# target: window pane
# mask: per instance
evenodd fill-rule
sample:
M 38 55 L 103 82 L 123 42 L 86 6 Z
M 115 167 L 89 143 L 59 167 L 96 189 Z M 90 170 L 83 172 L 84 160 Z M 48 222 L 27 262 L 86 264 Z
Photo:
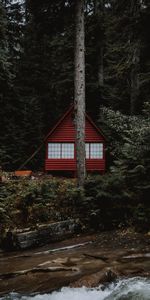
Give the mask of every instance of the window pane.
M 86 159 L 89 159 L 89 143 L 86 143 L 85 145 L 86 155 Z
M 91 143 L 90 146 L 90 158 L 97 158 L 102 159 L 103 157 L 103 144 L 101 143 Z
M 53 158 L 51 159 L 56 158 L 60 158 L 61 156 L 61 144 L 59 143 L 49 143 L 48 146 L 48 158 Z
M 65 158 L 71 158 L 69 159 L 74 158 L 74 144 L 72 143 L 62 143 L 62 156 L 60 157 Z

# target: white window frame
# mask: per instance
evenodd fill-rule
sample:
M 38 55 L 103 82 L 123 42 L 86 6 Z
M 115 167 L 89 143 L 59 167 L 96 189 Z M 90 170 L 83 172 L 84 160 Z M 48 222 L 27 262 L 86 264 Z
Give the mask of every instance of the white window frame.
M 86 159 L 89 159 L 90 157 L 90 145 L 89 147 L 90 144 L 89 143 L 85 143 Z
M 49 142 L 48 145 L 48 159 L 74 159 L 74 143 L 57 143 Z

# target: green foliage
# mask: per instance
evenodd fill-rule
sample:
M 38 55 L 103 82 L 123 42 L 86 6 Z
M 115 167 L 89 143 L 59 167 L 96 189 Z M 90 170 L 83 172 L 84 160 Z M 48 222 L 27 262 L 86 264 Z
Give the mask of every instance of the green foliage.
M 138 229 L 142 231 L 145 230 L 149 230 L 150 211 L 150 209 L 149 205 L 145 205 L 144 203 L 140 203 L 136 206 L 138 207 L 134 207 L 133 212 L 133 222 Z
M 137 227 L 147 228 L 149 219 L 150 169 L 150 160 L 149 156 L 150 144 L 150 112 L 149 108 L 150 90 L 150 1 L 144 0 L 137 7 L 137 1 L 112 0 L 108 1 L 95 1 L 89 0 L 85 2 L 86 54 L 86 102 L 88 109 L 96 120 L 99 106 L 104 104 L 111 109 L 103 107 L 101 111 L 100 123 L 107 138 L 107 165 L 109 172 L 102 176 L 88 178 L 85 187 L 85 193 L 74 186 L 74 182 L 70 181 L 47 180 L 43 181 L 16 181 L 2 184 L 0 194 L 0 218 L 2 226 L 35 226 L 39 223 L 60 220 L 73 216 L 75 210 L 79 209 L 85 221 L 95 228 L 111 228 L 123 224 L 132 223 Z M 37 148 L 50 128 L 66 108 L 73 101 L 74 37 L 74 1 L 47 0 L 37 1 L 29 0 L 15 3 L 11 0 L 0 2 L 0 101 L 1 105 L 0 114 L 1 125 L 0 150 L 0 165 L 6 170 L 13 170 L 21 165 Z M 26 167 L 34 169 L 43 168 L 44 150 Z M 98 79 L 98 71 L 102 66 L 104 81 L 101 86 Z M 135 97 L 134 110 L 136 116 L 124 115 L 131 112 L 131 101 Z M 136 81 L 134 89 L 135 96 L 133 98 L 133 85 Z M 134 59 L 137 50 L 136 64 Z
M 0 4 L 0 41 L 1 39 L 0 48 L 0 79 L 1 93 L 0 95 L 2 98 L 3 92 L 4 94 L 6 87 L 7 89 L 11 79 L 10 65 L 9 60 L 8 42 L 7 30 L 7 21 L 5 11 L 1 3 Z
M 1 88 L 0 95 L 0 104 L 2 108 L 0 112 L 1 127 L 0 150 L 0 165 L 6 170 L 13 170 L 19 167 L 37 148 L 51 127 L 73 100 L 74 42 L 74 0 L 67 1 L 53 0 L 34 1 L 30 0 L 19 1 L 7 0 L 0 3 L 0 84 Z M 86 74 L 86 100 L 87 108 L 96 120 L 100 103 L 128 114 L 131 110 L 131 98 L 135 99 L 135 113 L 140 112 L 144 102 L 148 102 L 150 94 L 149 73 L 150 60 L 149 56 L 150 40 L 150 7 L 147 0 L 142 1 L 139 6 L 133 0 L 126 3 L 122 0 L 108 1 L 94 0 L 86 0 L 85 4 Z M 26 168 L 38 169 L 43 168 L 44 154 L 43 150 Z M 134 53 L 138 47 L 140 51 L 138 64 L 134 64 Z M 100 69 L 104 79 L 103 83 L 99 83 L 99 73 Z M 138 83 L 133 94 L 133 81 Z M 114 149 L 118 147 L 116 142 Z
M 90 177 L 87 179 L 85 186 L 85 206 L 87 207 L 88 217 L 90 221 L 91 226 L 97 229 L 111 229 L 114 227 L 119 226 L 122 222 L 122 224 L 126 225 L 130 213 L 129 208 L 129 204 L 132 198 L 131 194 L 127 189 L 124 177 L 123 177 L 109 173 L 102 176 Z
M 114 111 L 105 107 L 101 108 L 100 115 L 100 123 L 102 127 L 104 132 L 109 138 L 108 144 L 112 155 L 115 159 L 123 157 L 130 156 L 132 157 L 132 161 L 144 157 L 142 158 L 148 159 L 149 143 L 149 137 L 150 129 L 149 125 L 150 117 L 150 112 L 149 103 L 147 102 L 144 106 L 142 114 L 137 116 L 124 115 L 119 111 Z
M 4 2 L 0 3 L 0 108 L 1 131 L 0 140 L 0 165 L 5 169 L 11 169 L 14 167 L 17 156 L 19 151 L 19 146 L 17 149 L 17 142 L 19 138 L 17 122 L 16 121 L 18 118 L 19 112 L 19 108 L 17 105 L 17 97 L 16 92 L 14 88 L 14 81 L 16 74 L 16 63 L 19 62 L 15 60 L 19 58 L 19 51 L 15 51 L 16 44 L 19 48 L 19 43 L 17 38 L 14 34 L 19 34 L 20 30 L 17 29 L 21 26 L 17 23 L 20 22 L 16 14 L 13 10 L 14 4 L 10 7 L 10 1 L 6 1 Z
M 126 116 L 117 111 L 116 113 L 112 110 L 104 108 L 101 111 L 101 121 L 103 126 L 103 130 L 108 133 L 111 138 L 109 144 L 109 149 L 112 154 L 110 171 L 102 176 L 90 178 L 87 181 L 85 186 L 87 207 L 90 206 L 89 213 L 93 219 L 92 224 L 99 228 L 112 227 L 121 224 L 132 224 L 141 229 L 148 229 L 149 223 L 149 215 L 150 211 L 149 206 L 149 200 L 150 186 L 149 182 L 150 174 L 150 159 L 149 155 L 150 145 L 150 115 L 149 111 L 150 107 L 148 103 L 146 103 L 142 115 L 136 116 Z
M 71 217 L 74 213 L 75 208 L 73 206 L 79 194 L 78 190 L 75 187 L 75 182 L 70 180 L 62 180 L 53 178 L 49 180 L 45 178 L 41 180 L 30 180 L 26 179 L 22 180 L 12 180 L 1 184 L 0 195 L 0 208 L 1 222 L 3 222 L 6 227 L 22 227 L 35 226 L 39 223 L 57 221 L 63 220 Z
M 127 116 L 120 113 L 119 111 L 115 112 L 113 110 L 105 108 L 101 109 L 101 126 L 106 136 L 111 137 L 108 143 L 108 148 L 111 154 L 110 171 L 103 176 L 89 177 L 85 185 L 85 204 L 87 211 L 88 217 L 91 221 L 91 225 L 96 228 L 110 228 L 122 225 L 134 225 L 138 228 L 144 229 L 148 228 L 149 212 L 149 197 L 150 187 L 149 183 L 150 171 L 150 160 L 149 156 L 150 142 L 150 123 L 149 104 L 146 103 L 142 115 L 136 116 Z

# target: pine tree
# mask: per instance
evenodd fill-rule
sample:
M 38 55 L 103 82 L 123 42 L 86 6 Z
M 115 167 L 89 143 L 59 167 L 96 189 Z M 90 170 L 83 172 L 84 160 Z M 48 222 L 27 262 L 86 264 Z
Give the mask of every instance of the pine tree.
M 7 24 L 6 13 L 1 3 L 0 4 L 0 37 L 1 41 L 0 46 L 0 77 L 1 93 L 3 93 L 4 93 L 7 88 L 11 83 L 11 79 L 12 75 L 10 69 L 11 67 L 9 61 L 9 54 L 8 43 L 7 28 Z M 1 97 L 3 97 L 2 94 L 1 95 Z
M 13 105 L 11 101 L 12 91 L 12 78 L 13 80 L 12 66 L 10 62 L 10 56 L 8 44 L 7 25 L 6 11 L 5 11 L 4 7 L 0 2 L 0 41 L 1 39 L 0 48 L 0 108 L 1 106 L 0 113 L 1 126 L 0 143 L 1 147 L 0 152 L 0 164 L 3 168 L 4 167 L 10 163 L 11 158 L 11 154 L 12 148 L 10 144 L 11 137 L 11 133 L 13 136 L 14 130 L 13 132 L 14 126 L 14 119 L 13 112 L 14 114 L 14 109 Z

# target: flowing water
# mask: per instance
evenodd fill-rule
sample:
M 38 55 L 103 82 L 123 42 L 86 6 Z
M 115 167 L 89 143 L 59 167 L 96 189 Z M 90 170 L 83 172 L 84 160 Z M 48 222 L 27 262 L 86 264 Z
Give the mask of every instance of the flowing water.
M 83 287 L 84 288 L 62 288 L 60 291 L 49 294 L 28 295 L 24 295 L 16 294 L 12 293 L 6 296 L 0 298 L 0 300 L 150 300 L 150 279 L 141 278 L 137 278 L 124 279 L 117 282 L 113 283 L 106 287 L 105 286 L 101 286 L 97 288 L 93 288 L 91 289 Z

